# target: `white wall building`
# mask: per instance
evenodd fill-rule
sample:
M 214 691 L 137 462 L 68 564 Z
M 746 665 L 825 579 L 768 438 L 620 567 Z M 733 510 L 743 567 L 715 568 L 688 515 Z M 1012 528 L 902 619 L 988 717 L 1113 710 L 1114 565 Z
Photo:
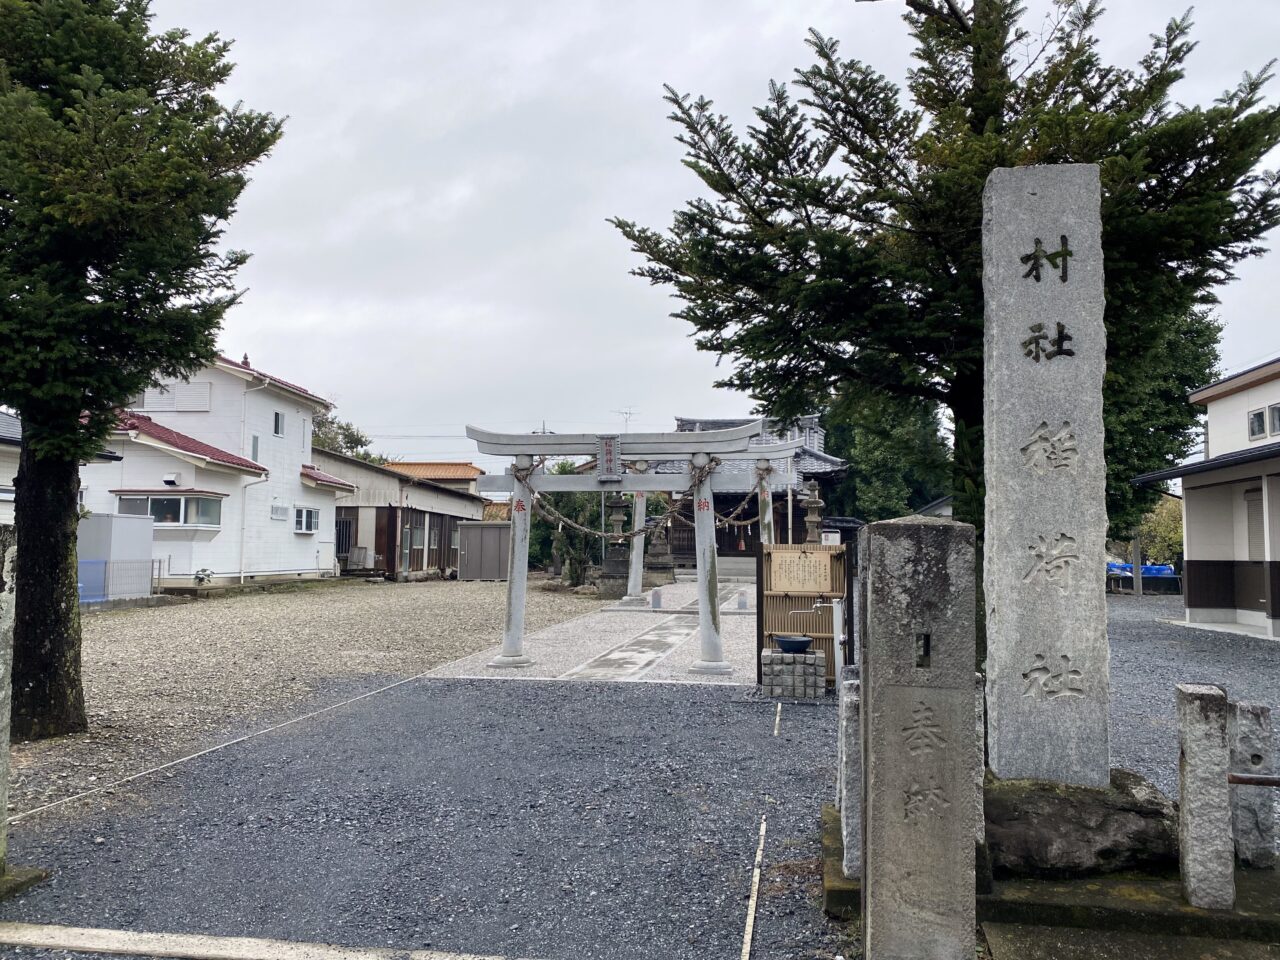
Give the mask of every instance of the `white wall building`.
M 1187 622 L 1235 625 L 1274 637 L 1280 637 L 1280 359 L 1274 359 L 1191 392 L 1191 402 L 1206 405 L 1205 459 L 1135 477 L 1134 483 L 1147 484 L 1181 478 L 1183 495 L 1184 591 Z
M 14 521 L 15 481 L 18 470 L 21 440 L 21 423 L 16 416 L 0 411 L 0 524 L 11 525 Z
M 108 443 L 124 457 L 117 463 L 92 463 L 82 468 L 82 500 L 93 512 L 150 515 L 154 521 L 153 557 L 161 562 L 162 587 L 193 587 L 198 574 L 210 576 L 212 586 L 334 575 L 335 497 L 353 491 L 353 485 L 311 466 L 312 419 L 332 405 L 305 389 L 224 357 L 186 381 L 174 381 L 146 391 L 125 413 Z

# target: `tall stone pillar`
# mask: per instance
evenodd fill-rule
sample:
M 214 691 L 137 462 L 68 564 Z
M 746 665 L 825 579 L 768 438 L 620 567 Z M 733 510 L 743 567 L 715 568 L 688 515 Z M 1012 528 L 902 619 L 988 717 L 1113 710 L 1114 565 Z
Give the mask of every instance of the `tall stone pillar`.
M 520 455 L 515 458 L 515 475 L 511 503 L 509 562 L 507 588 L 507 605 L 502 650 L 499 656 L 488 664 L 492 667 L 521 667 L 530 665 L 533 661 L 523 653 L 523 637 L 527 584 L 530 521 L 533 499 L 533 491 L 527 482 L 521 479 L 522 473 L 532 467 L 532 456 Z
M 694 493 L 694 515 L 700 651 L 701 658 L 690 669 L 692 673 L 727 674 L 732 672 L 731 666 L 724 658 L 719 609 L 714 500 L 709 472 L 696 486 Z M 707 454 L 697 454 L 691 459 L 694 469 L 703 469 L 711 462 Z
M 12 526 L 0 525 L 0 877 L 8 872 L 7 865 L 9 776 L 10 772 L 10 749 L 11 691 L 15 603 L 16 529 Z
M 761 458 L 756 461 L 757 479 L 757 501 L 760 544 L 775 544 L 774 520 L 771 489 L 769 480 L 771 471 L 770 463 L 768 459 Z
M 870 524 L 860 530 L 860 555 L 865 581 L 865 615 L 861 631 L 861 728 L 863 784 L 863 839 L 862 884 L 865 957 L 869 960 L 971 960 L 975 951 L 975 805 L 973 796 L 976 755 L 974 688 L 975 626 L 975 532 L 972 526 L 938 518 L 912 517 Z
M 985 489 L 984 581 L 987 610 L 987 692 L 989 761 L 994 774 L 1003 778 L 1034 778 L 1097 787 L 1109 784 L 1109 658 L 1105 598 L 1105 540 L 1107 528 L 1102 397 L 1106 345 L 1103 321 L 1103 265 L 1100 241 L 1100 186 L 1097 166 L 1080 164 L 993 170 L 985 186 L 983 231 L 985 314 Z

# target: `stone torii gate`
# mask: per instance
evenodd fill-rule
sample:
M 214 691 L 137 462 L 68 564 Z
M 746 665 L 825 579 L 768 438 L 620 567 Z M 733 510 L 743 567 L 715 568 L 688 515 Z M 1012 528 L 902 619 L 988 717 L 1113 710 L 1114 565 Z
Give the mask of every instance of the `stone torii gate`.
M 720 626 L 713 495 L 719 485 L 714 466 L 720 460 L 756 459 L 762 541 L 773 542 L 771 489 L 768 481 L 770 459 L 794 452 L 802 440 L 751 448 L 751 440 L 763 434 L 766 422 L 762 420 L 725 430 L 613 435 L 575 434 L 503 434 L 468 425 L 465 432 L 483 454 L 513 457 L 514 468 L 505 475 L 480 477 L 478 488 L 481 493 L 510 493 L 512 498 L 507 607 L 502 651 L 489 665 L 496 667 L 524 667 L 533 662 L 523 651 L 530 518 L 534 498 L 538 493 L 572 492 L 689 493 L 694 501 L 699 629 L 701 659 L 690 668 L 694 673 L 727 674 L 732 668 L 724 657 Z M 595 476 L 547 474 L 534 464 L 543 457 L 596 456 L 597 466 Z M 689 469 L 676 473 L 648 474 L 651 462 L 688 461 Z M 643 549 L 632 544 L 629 593 L 636 591 L 637 566 L 643 568 Z M 638 504 L 632 530 L 643 529 L 644 518 Z

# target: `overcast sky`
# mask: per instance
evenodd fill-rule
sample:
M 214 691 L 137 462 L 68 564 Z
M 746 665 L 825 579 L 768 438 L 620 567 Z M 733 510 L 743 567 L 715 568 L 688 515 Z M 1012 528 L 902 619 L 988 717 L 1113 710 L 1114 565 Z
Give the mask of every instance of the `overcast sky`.
M 375 435 L 375 449 L 401 458 L 474 459 L 493 469 L 461 435 L 465 421 L 506 430 L 609 431 L 623 427 L 622 410 L 632 409 L 631 429 L 671 429 L 673 416 L 742 416 L 751 410 L 749 398 L 714 388 L 715 358 L 696 351 L 666 292 L 627 274 L 638 261 L 606 218 L 617 215 L 661 228 L 696 189 L 661 98 L 663 83 L 714 99 L 718 109 L 745 123 L 772 79 L 787 80 L 810 61 L 804 39 L 810 26 L 841 39 L 845 51 L 901 82 L 909 66 L 910 43 L 898 1 L 648 0 L 644 3 L 388 0 L 287 2 L 255 0 L 155 0 L 156 25 L 231 37 L 237 67 L 224 98 L 289 117 L 283 141 L 255 174 L 228 232 L 229 243 L 254 253 L 240 277 L 249 294 L 225 321 L 223 351 L 334 399 L 340 415 Z M 1278 53 L 1280 4 L 1255 0 L 1215 0 L 1196 11 L 1198 48 L 1176 99 L 1203 105 Z M 1222 291 L 1223 368 L 1233 370 L 1280 352 L 1278 255 L 1274 253 L 1241 269 L 1239 281 Z M 1149 34 L 1186 8 L 1185 0 L 1114 0 L 1102 26 L 1103 52 L 1110 61 L 1131 65 L 1147 50 Z M 1049 9 L 1046 0 L 1028 0 L 1030 26 Z

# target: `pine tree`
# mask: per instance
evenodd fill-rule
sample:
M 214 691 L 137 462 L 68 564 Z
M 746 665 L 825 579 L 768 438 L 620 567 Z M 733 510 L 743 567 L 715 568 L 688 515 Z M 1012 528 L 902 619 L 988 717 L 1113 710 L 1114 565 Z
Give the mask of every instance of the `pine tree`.
M 1269 63 L 1206 108 L 1177 106 L 1170 97 L 1193 50 L 1189 15 L 1170 22 L 1135 69 L 1104 64 L 1097 48 L 1098 1 L 1057 0 L 1057 20 L 1038 45 L 1021 27 L 1018 0 L 907 0 L 916 60 L 905 93 L 867 64 L 841 57 L 837 40 L 811 33 L 814 64 L 795 73 L 801 98 L 774 82 L 752 125 L 741 133 L 705 99 L 666 90 L 687 166 L 698 176 L 704 193 L 679 210 L 666 233 L 620 219 L 613 221 L 646 262 L 633 272 L 675 292 L 698 347 L 734 361 L 720 385 L 748 392 L 770 416 L 787 417 L 828 408 L 849 389 L 941 406 L 954 429 L 952 490 L 957 518 L 982 525 L 982 372 L 981 197 L 987 175 L 998 166 L 1087 162 L 1101 165 L 1108 363 L 1104 397 L 1109 509 L 1113 530 L 1129 530 L 1158 494 L 1131 486 L 1130 477 L 1179 460 L 1190 451 L 1196 415 L 1186 391 L 1211 379 L 1220 330 L 1207 309 L 1237 263 L 1261 252 L 1260 238 L 1280 220 L 1276 177 L 1258 166 L 1280 139 L 1280 108 L 1261 104 Z
M 195 41 L 183 30 L 151 34 L 149 0 L 0 0 L 0 401 L 22 414 L 23 436 L 15 509 L 21 571 L 17 577 L 13 675 L 13 735 L 36 738 L 83 730 L 88 726 L 81 683 L 76 551 L 78 464 L 100 450 L 121 406 L 158 379 L 188 376 L 212 360 L 221 319 L 238 298 L 233 280 L 247 253 L 217 250 L 223 228 L 247 182 L 246 171 L 264 157 L 281 134 L 281 122 L 269 115 L 220 104 L 214 93 L 230 74 L 229 43 L 213 35 Z

